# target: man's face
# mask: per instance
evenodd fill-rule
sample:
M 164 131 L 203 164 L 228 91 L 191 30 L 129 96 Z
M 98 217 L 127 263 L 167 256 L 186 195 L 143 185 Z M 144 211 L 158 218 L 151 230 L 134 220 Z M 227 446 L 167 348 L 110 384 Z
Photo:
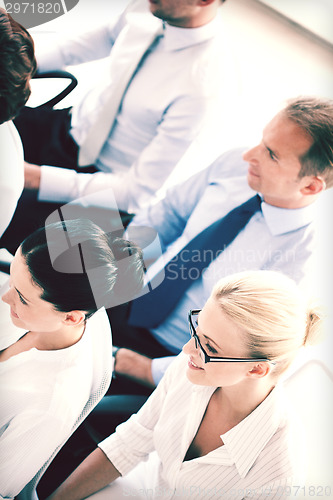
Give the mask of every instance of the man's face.
M 281 112 L 264 128 L 263 137 L 261 143 L 243 154 L 243 159 L 249 163 L 248 174 L 248 183 L 251 188 L 263 195 L 266 202 L 272 205 L 287 208 L 296 208 L 304 205 L 304 188 L 310 184 L 313 176 L 298 177 L 301 167 L 300 158 L 308 151 L 312 144 L 311 137 Z
M 168 24 L 180 27 L 188 27 L 191 22 L 192 18 L 197 14 L 200 7 L 198 4 L 198 0 L 149 0 L 150 10 L 153 15 L 161 19 L 165 20 Z

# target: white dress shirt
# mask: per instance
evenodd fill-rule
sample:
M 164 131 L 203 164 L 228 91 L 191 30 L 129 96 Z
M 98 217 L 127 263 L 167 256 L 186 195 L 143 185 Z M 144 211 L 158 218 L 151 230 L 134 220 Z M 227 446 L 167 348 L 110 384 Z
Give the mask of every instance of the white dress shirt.
M 227 118 L 223 114 L 227 106 L 236 99 L 237 91 L 235 66 L 222 21 L 219 17 L 201 27 L 189 29 L 174 27 L 166 24 L 163 37 L 138 70 L 125 95 L 114 126 L 97 159 L 96 166 L 101 172 L 94 174 L 78 174 L 74 171 L 45 166 L 42 170 L 39 199 L 43 201 L 67 202 L 96 192 L 113 189 L 120 209 L 135 212 L 156 194 L 195 139 L 202 128 L 218 116 L 220 121 Z M 79 146 L 87 135 L 90 124 L 94 122 L 97 112 L 104 104 L 109 87 L 117 84 L 117 75 L 121 73 L 121 64 L 130 51 L 137 51 L 132 37 L 126 33 L 132 27 L 149 26 L 153 33 L 161 21 L 150 14 L 147 0 L 132 3 L 115 25 L 107 25 L 96 31 L 71 40 L 63 40 L 49 50 L 36 48 L 38 64 L 41 71 L 79 63 L 108 56 L 108 65 L 96 84 L 72 110 L 72 123 L 71 134 Z M 102 207 L 107 205 L 107 196 L 102 193 L 99 203 Z
M 9 224 L 14 213 L 23 189 L 24 183 L 23 150 L 22 145 L 18 132 L 12 122 L 6 122 L 0 125 L 0 200 L 1 204 L 0 225 L 0 238 Z
M 214 387 L 193 385 L 187 378 L 186 373 L 188 357 L 181 353 L 171 366 L 155 391 L 139 412 L 117 428 L 116 432 L 98 445 L 122 475 L 126 475 L 141 462 L 146 460 L 151 452 L 157 452 L 145 463 L 138 466 L 139 474 L 133 473 L 133 478 L 139 476 L 140 482 L 125 483 L 124 497 L 136 493 L 140 497 L 169 499 L 178 498 L 212 499 L 217 498 L 239 499 L 284 498 L 288 495 L 287 485 L 301 485 L 304 468 L 304 454 L 298 422 L 294 422 L 287 410 L 282 387 L 277 386 L 255 410 L 236 426 L 221 436 L 223 443 L 220 447 L 201 457 L 184 462 L 184 457 L 198 429 L 209 401 L 215 389 Z M 112 485 L 105 489 L 105 495 L 96 498 L 112 498 Z
M 215 283 L 226 275 L 245 270 L 266 269 L 280 271 L 289 276 L 304 287 L 310 286 L 306 280 L 314 263 L 315 235 L 313 220 L 314 216 L 314 204 L 300 209 L 285 209 L 272 206 L 262 202 L 262 212 L 256 213 L 228 247 L 220 252 L 210 265 L 210 254 L 194 250 L 192 256 L 184 252 L 181 258 L 193 260 L 193 275 L 189 274 L 193 282 L 167 319 L 151 332 L 160 343 L 176 354 L 189 339 L 189 330 L 187 322 L 187 314 L 190 309 L 202 308 L 208 298 Z M 171 189 L 162 201 L 140 212 L 133 220 L 132 224 L 152 227 L 157 231 L 165 251 L 161 258 L 152 265 L 148 272 L 150 279 L 162 268 L 191 240 L 204 229 L 253 196 L 254 192 L 247 184 L 247 163 L 242 160 L 242 150 L 236 149 L 222 155 L 210 166 L 185 182 Z M 157 384 L 165 370 L 165 358 L 153 360 L 153 377 Z M 207 267 L 199 279 L 195 271 L 195 262 L 199 259 L 206 259 Z M 175 266 L 171 260 L 170 271 Z
M 79 342 L 65 349 L 50 351 L 41 351 L 34 348 L 0 363 L 0 499 L 13 499 L 33 477 L 58 446 L 69 437 L 72 428 L 89 397 L 93 381 L 93 337 L 97 330 L 111 330 L 105 310 L 101 309 L 87 321 L 85 332 Z M 1 349 L 5 348 L 24 334 L 24 329 L 14 328 L 9 324 L 6 342 L 2 342 Z M 1 336 L 7 333 L 4 325 L 5 317 L 9 319 L 9 306 L 1 301 L 0 307 L 1 327 Z

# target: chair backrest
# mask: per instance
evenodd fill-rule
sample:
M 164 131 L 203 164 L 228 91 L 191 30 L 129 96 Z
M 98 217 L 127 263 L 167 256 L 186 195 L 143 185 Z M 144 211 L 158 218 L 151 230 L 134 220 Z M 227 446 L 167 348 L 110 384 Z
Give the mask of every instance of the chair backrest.
M 111 382 L 113 365 L 112 360 L 112 337 L 109 328 L 102 328 L 95 331 L 93 336 L 93 351 L 92 353 L 94 365 L 93 372 L 93 380 L 89 397 L 81 413 L 78 417 L 70 431 L 61 444 L 56 448 L 48 459 L 32 479 L 19 494 L 15 500 L 39 500 L 36 489 L 39 481 L 49 465 L 59 451 L 69 438 L 102 398 L 106 392 Z M 108 321 L 107 316 L 104 320 Z
M 67 71 L 61 70 L 56 70 L 54 71 L 50 71 L 41 73 L 39 72 L 36 73 L 33 78 L 36 79 L 65 79 L 69 80 L 69 81 L 65 89 L 61 90 L 58 94 L 47 101 L 35 107 L 45 107 L 52 108 L 68 95 L 77 85 L 78 82 L 75 76 L 71 73 Z

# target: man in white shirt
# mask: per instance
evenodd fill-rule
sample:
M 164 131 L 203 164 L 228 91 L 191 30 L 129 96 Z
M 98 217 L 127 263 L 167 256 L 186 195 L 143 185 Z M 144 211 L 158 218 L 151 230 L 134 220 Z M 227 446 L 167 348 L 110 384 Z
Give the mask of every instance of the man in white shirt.
M 152 199 L 196 138 L 203 126 L 215 119 L 220 104 L 219 118 L 223 120 L 222 107 L 233 101 L 236 91 L 236 75 L 233 71 L 233 62 L 222 21 L 217 15 L 219 6 L 225 0 L 137 0 L 132 2 L 115 24 L 108 24 L 96 31 L 67 40 L 62 40 L 46 53 L 37 46 L 37 58 L 40 71 L 49 70 L 101 58 L 109 57 L 105 73 L 81 100 L 70 109 L 45 111 L 26 110 L 16 121 L 24 144 L 26 162 L 25 189 L 37 193 L 38 202 L 65 203 L 100 192 L 96 199 L 96 205 L 110 208 L 108 197 L 101 192 L 112 188 L 119 210 L 134 213 Z M 122 76 L 137 58 L 139 63 L 130 77 L 125 91 L 121 95 L 120 106 L 106 133 L 99 130 L 108 117 L 103 117 L 103 109 L 109 111 L 117 95 Z M 38 216 L 42 207 L 29 206 L 29 213 Z M 153 39 L 153 44 L 140 60 L 141 48 L 147 48 Z M 22 200 L 21 218 L 28 211 Z M 23 227 L 17 214 L 18 224 Z
M 305 287 L 314 265 L 315 233 L 314 213 L 315 202 L 322 192 L 333 185 L 333 101 L 311 97 L 302 97 L 290 101 L 264 129 L 262 143 L 248 151 L 234 150 L 219 157 L 211 166 L 195 175 L 184 183 L 169 190 L 164 199 L 140 212 L 133 220 L 132 225 L 153 227 L 158 233 L 165 253 L 148 268 L 147 279 L 154 290 L 133 301 L 130 312 L 110 310 L 114 344 L 128 349 L 120 349 L 116 354 L 115 370 L 118 376 L 115 382 L 125 388 L 125 383 L 120 374 L 152 387 L 158 383 L 170 361 L 166 356 L 178 354 L 189 337 L 187 318 L 188 310 L 195 308 L 200 309 L 205 302 L 214 283 L 223 276 L 247 269 L 271 269 L 283 272 Z M 261 208 L 230 243 L 213 252 L 199 248 L 190 250 L 187 245 L 218 220 L 222 220 L 231 210 L 250 199 L 257 191 L 262 199 Z M 174 289 L 169 286 L 168 295 L 156 305 L 154 298 L 164 283 L 154 288 L 154 280 L 162 269 L 169 270 L 166 279 L 174 282 Z M 175 300 L 179 280 L 188 280 L 188 288 Z M 170 310 L 167 304 L 171 299 L 175 303 Z M 203 272 L 198 271 L 198 264 L 203 262 Z M 124 314 L 119 320 L 115 312 Z
M 36 67 L 33 44 L 31 37 L 25 29 L 12 19 L 6 11 L 0 7 L 0 99 L 0 198 L 1 202 L 0 225 L 0 236 L 4 233 L 11 219 L 22 191 L 24 182 L 23 153 L 20 139 L 15 127 L 11 121 L 28 99 L 30 92 L 30 87 L 29 83 Z

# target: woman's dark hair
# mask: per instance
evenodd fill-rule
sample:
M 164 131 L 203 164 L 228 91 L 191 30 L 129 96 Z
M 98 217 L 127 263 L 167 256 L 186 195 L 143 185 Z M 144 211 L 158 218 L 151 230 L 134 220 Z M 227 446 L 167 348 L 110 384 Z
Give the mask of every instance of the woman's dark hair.
M 89 220 L 83 219 L 79 219 L 53 223 L 39 229 L 27 237 L 22 243 L 20 248 L 34 283 L 40 287 L 42 291 L 41 298 L 53 305 L 56 310 L 66 312 L 73 310 L 81 310 L 87 312 L 86 318 L 92 315 L 98 308 L 103 306 L 107 308 L 124 303 L 134 298 L 142 288 L 144 272 L 144 268 L 141 249 L 133 243 L 124 239 L 106 233 L 98 226 Z
M 34 43 L 32 38 L 26 29 L 14 20 L 4 9 L 0 8 L 0 124 L 14 118 L 25 104 L 30 94 L 30 80 L 34 74 L 37 66 L 34 51 Z

